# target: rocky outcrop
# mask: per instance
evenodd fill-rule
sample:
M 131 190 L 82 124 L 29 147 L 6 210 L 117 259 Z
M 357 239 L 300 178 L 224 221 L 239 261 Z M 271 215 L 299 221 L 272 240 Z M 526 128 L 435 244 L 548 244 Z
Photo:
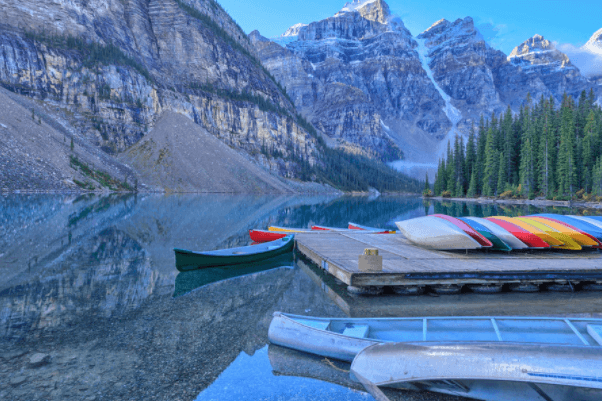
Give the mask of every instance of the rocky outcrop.
M 496 72 L 497 83 L 501 98 L 515 110 L 525 101 L 526 96 L 529 92 L 532 98 L 538 99 L 542 96 L 555 98 L 559 105 L 565 92 L 577 99 L 582 91 L 597 90 L 596 86 L 586 78 L 582 76 L 578 68 L 571 63 L 567 55 L 557 50 L 553 44 L 540 35 L 536 35 L 515 48 L 508 57 L 508 63 L 501 65 Z
M 478 122 L 481 114 L 499 113 L 505 109 L 506 105 L 501 101 L 495 82 L 494 71 L 507 60 L 503 53 L 490 47 L 475 27 L 471 17 L 450 22 L 444 19 L 437 22 L 417 37 L 423 41 L 427 51 L 425 55 L 434 79 L 442 90 L 451 98 L 451 104 L 461 112 L 461 117 L 458 123 L 458 128 L 461 133 L 467 133 L 474 122 Z
M 271 149 L 270 163 L 283 167 L 272 171 L 284 176 L 296 177 L 296 164 L 285 162 L 293 151 L 311 165 L 317 159 L 316 139 L 300 127 L 294 106 L 256 58 L 255 49 L 239 27 L 214 0 L 89 0 L 68 1 L 0 0 L 0 68 L 0 82 L 6 88 L 63 109 L 79 138 L 102 148 L 109 153 L 123 152 L 137 142 L 153 128 L 159 116 L 167 110 L 185 115 L 230 145 L 241 149 L 261 163 L 266 163 L 261 149 Z
M 153 130 L 121 157 L 124 162 L 141 172 L 141 180 L 153 188 L 169 192 L 202 192 L 225 193 L 234 192 L 245 193 L 260 192 L 264 193 L 277 192 L 294 192 L 293 188 L 244 157 L 186 117 L 172 112 L 166 112 L 161 117 Z M 273 170 L 286 170 L 286 166 L 273 166 Z

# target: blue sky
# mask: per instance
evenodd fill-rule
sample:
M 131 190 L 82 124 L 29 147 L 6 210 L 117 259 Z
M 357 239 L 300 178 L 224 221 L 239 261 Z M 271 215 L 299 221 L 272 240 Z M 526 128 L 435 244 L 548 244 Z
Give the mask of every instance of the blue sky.
M 572 2 L 565 0 L 504 0 L 500 1 L 474 0 L 449 1 L 441 0 L 386 0 L 392 12 L 400 16 L 413 35 L 419 34 L 442 17 L 451 21 L 468 16 L 473 17 L 481 32 L 492 46 L 508 54 L 518 45 L 535 34 L 540 34 L 551 41 L 576 46 L 580 46 L 586 42 L 594 32 L 602 27 L 602 0 L 576 0 Z M 280 35 L 290 26 L 300 22 L 307 23 L 320 20 L 332 16 L 344 6 L 346 0 L 254 0 L 250 1 L 232 0 L 218 0 L 222 5 L 247 33 L 257 29 L 266 37 L 272 37 Z

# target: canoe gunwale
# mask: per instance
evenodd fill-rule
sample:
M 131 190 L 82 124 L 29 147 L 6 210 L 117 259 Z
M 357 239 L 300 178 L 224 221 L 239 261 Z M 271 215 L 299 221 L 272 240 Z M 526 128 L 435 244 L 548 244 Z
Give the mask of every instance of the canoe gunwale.
M 344 361 L 351 362 L 358 352 L 367 347 L 376 344 L 383 343 L 383 341 L 369 338 L 359 338 L 347 336 L 342 334 L 309 326 L 299 322 L 283 313 L 275 312 L 268 331 L 268 338 L 271 343 L 309 353 L 337 359 Z M 293 334 L 287 335 L 286 325 L 292 325 L 294 330 Z M 331 319 L 318 319 L 321 321 L 331 321 Z M 314 341 L 307 341 L 313 338 Z
M 265 250 L 252 253 L 234 254 L 215 254 L 212 252 L 222 252 L 227 250 L 200 252 L 191 251 L 174 248 L 176 260 L 176 268 L 180 271 L 188 271 L 211 267 L 216 267 L 258 262 L 265 260 L 270 259 L 293 250 L 295 245 L 294 235 L 288 235 L 282 239 L 268 242 L 256 245 L 245 247 L 232 248 L 231 250 L 242 249 L 253 247 L 259 247 Z M 271 243 L 276 242 L 284 242 L 283 244 L 274 249 L 267 249 Z

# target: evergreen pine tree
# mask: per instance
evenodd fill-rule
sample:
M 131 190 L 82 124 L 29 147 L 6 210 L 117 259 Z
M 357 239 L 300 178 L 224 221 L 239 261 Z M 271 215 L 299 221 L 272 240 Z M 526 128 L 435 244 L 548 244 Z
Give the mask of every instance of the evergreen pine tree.
M 534 169 L 533 150 L 531 144 L 531 140 L 528 136 L 523 143 L 521 150 L 520 178 L 521 193 L 525 196 L 532 196 L 534 192 L 533 188 L 534 178 Z
M 592 109 L 587 118 L 587 122 L 584 128 L 584 137 L 582 142 L 581 173 L 583 177 L 583 183 L 582 187 L 586 192 L 590 192 L 592 187 L 592 175 L 595 159 L 595 152 L 599 147 L 597 135 L 597 129 L 596 125 L 595 114 Z
M 501 123 L 502 127 L 501 128 L 504 142 L 503 145 L 503 151 L 504 157 L 500 162 L 504 164 L 505 174 L 504 182 L 512 183 L 516 170 L 516 161 L 518 158 L 518 146 L 516 138 L 516 133 L 513 124 L 513 119 L 511 107 L 509 105 Z M 524 115 L 524 108 L 523 113 Z
M 454 154 L 451 147 L 451 142 L 448 141 L 447 155 L 448 155 L 446 163 L 446 190 L 450 192 L 451 194 L 455 194 L 456 175 L 455 170 L 455 165 Z
M 494 145 L 494 138 L 492 130 L 490 129 L 487 134 L 485 149 L 485 165 L 482 192 L 483 196 L 494 196 L 498 177 L 498 155 Z
M 464 158 L 464 146 L 462 137 L 457 134 L 455 138 L 454 151 L 454 158 L 455 168 L 454 166 L 455 179 L 454 196 L 460 197 L 464 196 L 464 185 L 465 187 L 464 170 L 465 165 Z
M 473 124 L 470 130 L 466 147 L 465 169 L 464 170 L 466 179 L 470 179 L 474 170 L 475 170 L 477 161 L 477 152 L 476 141 L 475 128 Z
M 596 162 L 593 169 L 593 182 L 592 193 L 596 196 L 602 196 L 602 157 L 599 157 L 596 161 Z
M 504 165 L 505 157 L 503 151 L 499 156 L 497 183 L 494 193 L 495 196 L 498 196 L 505 191 L 506 183 L 507 185 L 506 176 L 506 166 Z
M 439 163 L 438 169 L 436 177 L 434 192 L 437 196 L 441 196 L 442 192 L 446 190 L 447 185 L 446 178 L 446 173 L 447 175 L 446 169 L 445 160 L 441 159 Z
M 570 99 L 565 97 L 561 110 L 560 143 L 558 154 L 557 177 L 557 190 L 559 195 L 572 195 L 574 192 L 574 183 L 576 174 L 574 130 L 575 128 L 572 109 Z
M 472 198 L 477 196 L 476 187 L 476 171 L 473 171 L 471 175 L 469 186 L 467 192 L 467 197 L 468 197 Z

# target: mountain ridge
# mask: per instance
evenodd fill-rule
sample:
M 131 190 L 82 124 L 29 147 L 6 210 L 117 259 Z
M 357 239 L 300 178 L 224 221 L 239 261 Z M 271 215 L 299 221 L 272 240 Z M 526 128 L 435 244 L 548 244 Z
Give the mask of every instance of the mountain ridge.
M 451 22 L 442 18 L 416 37 L 408 31 L 401 20 L 390 13 L 389 7 L 384 0 L 364 1 L 355 0 L 331 17 L 299 26 L 296 36 L 289 36 L 286 41 L 272 40 L 284 50 L 270 49 L 252 40 L 265 67 L 285 86 L 293 101 L 305 117 L 328 136 L 360 147 L 367 153 L 375 153 L 388 162 L 392 159 L 380 149 L 391 144 L 376 146 L 365 138 L 388 137 L 406 156 L 407 166 L 415 164 L 436 166 L 437 158 L 445 153 L 446 141 L 457 132 L 467 137 L 473 125 L 477 125 L 482 115 L 501 114 L 509 107 L 517 114 L 529 93 L 533 98 L 554 97 L 558 105 L 565 92 L 576 98 L 583 91 L 593 90 L 602 100 L 602 90 L 596 82 L 581 75 L 578 68 L 571 63 L 569 58 L 543 37 L 536 35 L 521 44 L 509 55 L 491 47 L 475 26 L 471 16 Z M 403 43 L 403 72 L 398 80 L 403 82 L 410 75 L 423 78 L 412 82 L 413 90 L 404 90 L 405 95 L 397 100 L 389 91 L 372 90 L 366 81 L 385 82 L 385 87 L 393 86 L 409 88 L 397 82 L 390 86 L 387 61 L 397 50 L 394 45 Z M 337 91 L 335 85 L 348 85 L 357 95 L 347 103 L 343 114 L 341 103 L 333 100 L 329 93 Z M 355 124 L 347 125 L 343 132 L 339 128 L 345 124 L 339 119 L 344 113 L 355 115 Z M 418 99 L 417 93 L 427 93 L 431 103 Z M 379 10 L 365 17 L 360 11 L 368 8 Z M 382 121 L 380 128 L 365 121 Z M 422 39 L 426 50 L 422 51 L 417 41 Z M 397 33 L 397 44 L 388 35 L 393 33 Z M 545 54 L 538 50 L 537 46 L 547 46 Z M 371 46 L 374 50 L 371 54 L 365 50 Z M 393 99 L 396 105 L 389 107 Z

